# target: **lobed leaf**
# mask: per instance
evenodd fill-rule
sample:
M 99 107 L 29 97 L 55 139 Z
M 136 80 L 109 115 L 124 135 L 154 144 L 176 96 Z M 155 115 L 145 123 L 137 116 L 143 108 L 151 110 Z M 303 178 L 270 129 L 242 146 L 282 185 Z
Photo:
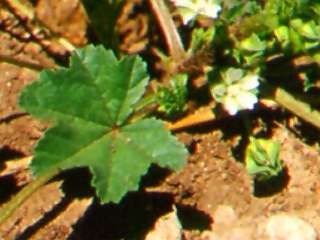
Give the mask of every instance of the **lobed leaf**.
M 148 81 L 145 63 L 138 57 L 128 57 L 118 60 L 111 51 L 107 51 L 102 47 L 88 46 L 82 50 L 78 50 L 71 56 L 70 68 L 61 68 L 54 71 L 45 71 L 40 74 L 40 79 L 24 89 L 20 98 L 20 106 L 36 117 L 53 121 L 55 125 L 45 133 L 44 137 L 37 143 L 32 164 L 32 169 L 35 175 L 41 175 L 54 168 L 63 170 L 78 167 L 88 167 L 93 175 L 92 184 L 96 189 L 97 194 L 103 203 L 111 201 L 118 202 L 126 192 L 137 189 L 141 175 L 145 174 L 152 163 L 157 163 L 163 167 L 169 167 L 176 170 L 183 166 L 187 154 L 182 144 L 177 141 L 164 126 L 160 120 L 152 119 L 147 119 L 127 125 L 126 120 L 133 111 L 132 105 L 138 101 L 143 94 Z

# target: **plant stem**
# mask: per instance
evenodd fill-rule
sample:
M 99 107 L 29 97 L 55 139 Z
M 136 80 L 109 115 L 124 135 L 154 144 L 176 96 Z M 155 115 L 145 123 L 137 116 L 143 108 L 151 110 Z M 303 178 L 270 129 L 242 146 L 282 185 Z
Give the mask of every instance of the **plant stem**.
M 244 127 L 247 135 L 250 136 L 252 136 L 252 125 L 250 119 L 249 113 L 246 111 L 242 112 L 239 112 L 241 118 L 243 122 Z
M 57 169 L 55 169 L 50 171 L 46 174 L 38 177 L 34 180 L 31 182 L 21 190 L 6 203 L 1 206 L 0 211 L 0 225 L 4 223 L 7 218 L 10 217 L 17 208 L 33 193 L 39 188 L 45 184 L 54 177 L 61 172 Z
M 292 112 L 296 115 L 303 119 L 305 121 L 310 123 L 320 129 L 320 112 L 312 108 L 309 104 L 298 99 L 296 96 L 289 93 L 283 89 L 279 87 L 275 87 L 269 84 L 265 83 L 262 86 L 261 92 L 264 97 L 272 98 L 274 100 L 283 107 Z
M 164 35 L 170 56 L 172 56 L 173 60 L 178 61 L 178 62 L 184 59 L 185 55 L 185 51 L 179 34 L 175 25 L 173 21 L 170 13 L 164 1 L 162 0 L 149 0 L 150 5 L 152 10 L 158 21 L 161 29 Z

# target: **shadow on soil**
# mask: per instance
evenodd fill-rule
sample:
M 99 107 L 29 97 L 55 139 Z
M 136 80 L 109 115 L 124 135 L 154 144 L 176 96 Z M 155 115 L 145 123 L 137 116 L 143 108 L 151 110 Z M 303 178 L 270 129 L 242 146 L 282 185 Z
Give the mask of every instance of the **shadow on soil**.
M 20 158 L 24 156 L 21 152 L 8 148 L 10 147 L 4 146 L 1 148 L 0 149 L 0 164 L 3 164 L 4 162 L 9 160 L 12 159 Z
M 137 240 L 144 239 L 145 236 L 153 227 L 158 218 L 172 211 L 174 203 L 174 197 L 171 193 L 159 192 L 145 192 L 141 190 L 137 192 L 131 192 L 118 204 L 110 204 L 100 205 L 98 201 L 93 204 L 82 219 L 76 225 L 72 234 L 68 240 L 97 240 L 106 239 L 110 240 L 123 239 Z M 202 212 L 196 209 L 186 206 L 178 205 L 177 210 L 178 216 L 183 228 L 193 229 L 200 229 L 209 228 L 210 222 L 210 218 Z M 159 185 L 170 172 L 166 169 L 160 168 L 156 166 L 152 166 L 147 175 L 143 177 L 141 183 L 144 187 Z
M 290 178 L 287 168 L 283 168 L 285 169 L 277 176 L 271 178 L 267 180 L 263 181 L 254 180 L 254 196 L 259 197 L 266 197 L 274 195 L 281 192 L 288 185 Z
M 177 214 L 183 228 L 183 229 L 190 230 L 196 230 L 201 231 L 210 229 L 211 223 L 212 225 L 212 220 L 210 216 L 204 212 L 190 206 L 182 205 L 178 205 L 177 208 Z
M 16 186 L 16 179 L 15 179 L 13 174 L 1 177 L 0 180 L 1 185 L 0 190 L 0 203 L 3 203 L 10 199 L 10 198 L 14 193 L 18 192 L 20 188 Z M 11 149 L 5 146 L 0 149 L 0 172 L 3 168 L 5 162 L 11 160 L 9 159 L 13 159 L 23 157 L 23 154 L 17 151 Z
M 84 216 L 73 226 L 74 230 L 68 240 L 97 240 L 106 239 L 110 240 L 125 239 L 135 240 L 142 239 L 153 227 L 158 218 L 172 211 L 172 208 L 175 203 L 173 194 L 162 192 L 145 192 L 142 187 L 140 191 L 128 193 L 119 204 L 109 204 L 101 205 L 97 199 L 94 202 L 88 209 Z M 23 234 L 19 236 L 18 240 L 28 239 L 40 229 L 57 217 L 65 210 L 73 199 L 91 196 L 95 194 L 94 189 L 90 186 L 91 174 L 85 169 L 76 169 L 65 172 L 55 179 L 64 179 L 63 190 L 66 195 L 60 203 L 47 213 L 36 223 L 27 229 Z M 179 218 L 183 227 L 187 229 L 208 229 L 211 222 L 210 217 L 198 210 L 188 206 L 177 205 L 177 210 Z M 141 185 L 146 186 L 158 185 L 169 174 L 168 170 L 153 166 L 145 177 L 143 177 Z

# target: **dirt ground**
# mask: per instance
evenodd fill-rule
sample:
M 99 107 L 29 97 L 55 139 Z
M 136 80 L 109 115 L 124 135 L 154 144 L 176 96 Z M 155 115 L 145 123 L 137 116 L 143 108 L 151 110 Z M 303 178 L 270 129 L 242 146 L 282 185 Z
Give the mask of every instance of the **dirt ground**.
M 130 193 L 117 205 L 111 204 L 101 205 L 93 196 L 93 191 L 89 185 L 90 176 L 85 169 L 78 169 L 66 172 L 34 194 L 0 229 L 0 239 L 60 239 L 85 240 L 142 239 L 153 227 L 159 217 L 171 211 L 174 205 L 183 228 L 183 239 L 189 240 L 222 239 L 268 239 L 264 229 L 264 225 L 270 216 L 281 213 L 298 217 L 306 221 L 320 234 L 320 184 L 319 180 L 320 166 L 319 150 L 316 142 L 319 131 L 299 122 L 292 124 L 293 117 L 278 110 L 273 113 L 267 114 L 270 136 L 281 143 L 281 158 L 286 164 L 286 175 L 279 181 L 267 186 L 255 184 L 248 175 L 241 160 L 241 137 L 243 126 L 239 119 L 227 119 L 221 122 L 215 122 L 178 132 L 177 137 L 188 147 L 190 154 L 187 165 L 180 173 L 172 173 L 154 166 L 143 179 L 139 192 Z M 4 203 L 24 185 L 31 180 L 30 171 L 25 167 L 36 141 L 40 138 L 48 124 L 39 122 L 22 112 L 17 105 L 17 97 L 24 86 L 37 78 L 39 71 L 8 63 L 0 62 L 0 171 L 0 203 Z M 66 51 L 54 42 L 49 46 L 29 35 L 28 31 L 12 12 L 5 3 L 0 3 L 0 53 L 44 68 L 53 66 L 54 62 L 64 61 Z M 63 1 L 39 0 L 36 7 L 37 16 L 50 28 L 79 47 L 88 41 L 86 37 L 86 20 L 77 0 Z M 148 14 L 148 7 L 142 5 L 141 1 L 128 1 L 119 23 L 123 51 L 131 53 L 141 52 L 145 54 L 151 48 L 146 35 L 157 30 Z M 5 172 L 11 163 L 15 167 L 13 172 Z

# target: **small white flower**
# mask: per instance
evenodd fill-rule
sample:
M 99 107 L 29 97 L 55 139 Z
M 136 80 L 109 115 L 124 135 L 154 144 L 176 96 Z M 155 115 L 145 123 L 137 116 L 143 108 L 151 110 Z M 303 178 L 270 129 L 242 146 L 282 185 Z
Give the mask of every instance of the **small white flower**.
M 238 111 L 238 105 L 236 99 L 225 96 L 222 100 L 223 106 L 224 104 L 225 109 L 227 109 L 228 113 L 231 115 L 235 115 Z
M 239 110 L 244 109 L 248 109 L 252 110 L 254 107 L 255 103 L 257 103 L 258 99 L 255 94 L 252 93 L 248 91 L 242 91 L 236 96 L 234 96 L 237 101 Z
M 241 84 L 243 89 L 245 89 L 249 90 L 257 88 L 259 85 L 259 80 L 258 82 L 259 77 L 258 75 L 250 74 L 247 75 L 241 79 Z
M 217 0 L 171 0 L 176 7 L 177 7 L 179 12 L 182 17 L 182 18 L 184 25 L 187 25 L 192 19 L 196 18 L 197 15 L 202 15 L 211 18 L 217 18 L 218 14 L 221 10 L 221 6 L 217 3 Z
M 221 103 L 227 112 L 231 115 L 235 115 L 238 111 L 246 109 L 253 110 L 255 103 L 257 103 L 258 99 L 256 95 L 257 91 L 257 87 L 259 86 L 258 75 L 252 74 L 248 74 L 243 77 L 243 70 L 233 68 L 229 68 L 223 76 L 223 83 L 218 84 L 212 88 L 212 93 L 216 100 Z

